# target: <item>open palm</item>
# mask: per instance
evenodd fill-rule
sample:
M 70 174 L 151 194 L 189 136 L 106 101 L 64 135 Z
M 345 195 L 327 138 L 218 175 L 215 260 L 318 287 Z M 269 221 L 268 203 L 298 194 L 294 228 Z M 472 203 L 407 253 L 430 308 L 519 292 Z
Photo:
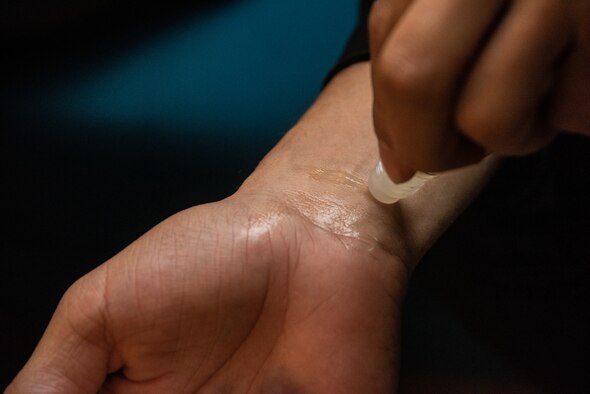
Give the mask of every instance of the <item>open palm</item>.
M 395 339 L 401 295 L 406 273 L 403 265 L 378 245 L 325 231 L 295 210 L 282 205 L 267 204 L 262 207 L 243 199 L 231 198 L 222 202 L 198 207 L 178 214 L 159 225 L 115 257 L 77 282 L 65 295 L 45 336 L 25 370 L 44 371 L 37 381 L 20 386 L 18 377 L 12 387 L 17 392 L 93 393 L 101 387 L 104 392 L 128 393 L 249 392 L 388 392 L 394 386 Z

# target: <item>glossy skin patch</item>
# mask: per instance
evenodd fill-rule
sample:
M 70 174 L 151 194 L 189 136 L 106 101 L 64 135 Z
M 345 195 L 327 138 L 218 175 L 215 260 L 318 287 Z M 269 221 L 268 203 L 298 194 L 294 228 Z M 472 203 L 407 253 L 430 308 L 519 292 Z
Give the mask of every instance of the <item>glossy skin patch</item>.
M 365 186 L 365 182 L 361 179 L 349 173 L 341 171 L 321 168 L 317 168 L 310 171 L 310 177 L 315 180 L 327 182 L 334 184 L 347 186 L 362 190 Z

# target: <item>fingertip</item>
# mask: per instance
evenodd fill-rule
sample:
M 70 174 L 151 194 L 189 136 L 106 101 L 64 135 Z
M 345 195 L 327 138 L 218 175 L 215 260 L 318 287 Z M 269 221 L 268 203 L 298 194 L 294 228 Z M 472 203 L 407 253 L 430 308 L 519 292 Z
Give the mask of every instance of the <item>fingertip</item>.
M 379 146 L 379 151 L 382 164 L 384 169 L 392 181 L 396 183 L 402 183 L 412 178 L 416 171 L 410 167 L 401 162 L 397 157 L 391 148 L 389 148 L 386 144 L 380 143 Z

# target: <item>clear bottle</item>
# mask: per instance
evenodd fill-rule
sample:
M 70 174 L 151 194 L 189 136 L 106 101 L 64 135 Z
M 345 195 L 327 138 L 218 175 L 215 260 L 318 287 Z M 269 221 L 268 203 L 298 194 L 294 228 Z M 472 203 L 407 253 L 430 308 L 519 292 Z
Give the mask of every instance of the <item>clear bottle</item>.
M 405 182 L 397 184 L 391 180 L 385 171 L 381 162 L 379 161 L 369 177 L 368 186 L 370 192 L 375 199 L 382 203 L 388 204 L 392 204 L 413 194 L 421 188 L 425 182 L 437 176 L 437 174 L 418 172 L 409 180 Z

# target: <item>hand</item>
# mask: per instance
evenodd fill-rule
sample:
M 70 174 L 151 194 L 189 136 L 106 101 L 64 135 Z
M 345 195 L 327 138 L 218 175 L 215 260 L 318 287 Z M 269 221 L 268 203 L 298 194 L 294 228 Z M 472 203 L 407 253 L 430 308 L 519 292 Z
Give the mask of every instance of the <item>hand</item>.
M 320 228 L 301 215 L 294 206 L 242 196 L 195 208 L 179 214 L 159 225 L 114 258 L 77 282 L 64 296 L 42 341 L 31 360 L 9 391 L 19 393 L 95 393 L 102 387 L 103 392 L 130 393 L 256 392 L 357 392 L 386 392 L 391 390 L 395 349 L 393 344 L 401 297 L 407 273 L 402 263 L 378 245 L 365 243 Z
M 67 291 L 33 356 L 8 389 L 7 393 L 140 393 L 249 392 L 372 393 L 391 392 L 396 387 L 397 375 L 400 307 L 408 275 L 419 258 L 478 191 L 493 168 L 481 165 L 438 177 L 411 198 L 392 206 L 379 205 L 367 194 L 365 180 L 377 158 L 370 120 L 370 88 L 368 64 L 349 68 L 338 75 L 295 128 L 271 152 L 235 195 L 221 202 L 200 206 L 184 211 L 163 222 L 105 264 L 80 279 Z
M 385 168 L 394 181 L 406 181 L 417 170 L 438 172 L 476 162 L 489 152 L 504 155 L 522 155 L 534 151 L 550 141 L 559 130 L 590 134 L 590 0 L 535 0 L 376 0 L 370 16 L 371 49 L 373 62 L 374 108 L 375 129 L 380 142 L 380 153 Z

